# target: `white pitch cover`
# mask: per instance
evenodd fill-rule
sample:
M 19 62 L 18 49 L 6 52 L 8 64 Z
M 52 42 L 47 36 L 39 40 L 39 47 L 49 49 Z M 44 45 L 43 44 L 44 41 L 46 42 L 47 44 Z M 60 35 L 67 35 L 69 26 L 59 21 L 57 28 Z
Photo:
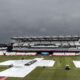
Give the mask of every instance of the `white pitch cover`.
M 54 65 L 55 61 L 51 60 L 43 60 L 43 58 L 34 58 L 36 59 L 28 60 L 10 60 L 3 62 L 0 63 L 0 65 L 5 65 L 3 66 L 8 65 L 14 64 L 13 65 L 13 67 L 12 67 L 1 72 L 0 71 L 0 76 L 9 77 L 25 77 L 26 76 L 31 72 L 37 67 L 39 66 L 42 67 L 42 66 L 51 67 Z M 38 60 L 36 62 L 28 66 L 23 65 L 29 62 L 33 60 Z

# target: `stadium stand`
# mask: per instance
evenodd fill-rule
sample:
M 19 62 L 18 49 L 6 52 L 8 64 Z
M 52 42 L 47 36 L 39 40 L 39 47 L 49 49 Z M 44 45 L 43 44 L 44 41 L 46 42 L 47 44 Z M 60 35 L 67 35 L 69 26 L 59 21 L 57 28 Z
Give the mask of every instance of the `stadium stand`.
M 77 53 L 65 53 L 66 56 L 73 56 Z
M 6 55 L 12 55 L 10 54 L 15 55 L 27 55 L 25 56 L 30 55 L 35 55 L 39 53 L 37 52 L 51 52 L 50 55 L 58 55 L 56 56 L 60 55 L 58 56 L 65 55 L 80 55 L 79 52 L 80 54 L 80 37 L 78 36 L 72 36 L 68 35 L 70 36 L 39 36 L 25 37 L 15 37 L 11 38 L 12 42 L 11 43 L 13 44 L 9 45 L 8 44 Z M 2 49 L 1 47 L 0 51 Z M 3 53 L 0 54 L 1 56 L 2 54 Z
M 16 52 L 5 52 L 5 55 L 10 56 L 16 55 Z
M 64 56 L 65 54 L 61 52 L 62 53 L 58 52 L 54 52 L 53 55 L 54 56 Z
M 53 56 L 75 56 L 77 54 L 75 53 L 62 53 L 58 52 L 60 53 L 53 53 Z M 78 53 L 77 55 L 79 55 Z
M 16 52 L 16 55 L 21 55 L 22 56 L 26 55 L 26 53 L 20 52 Z
M 34 56 L 38 53 L 35 52 L 27 52 L 26 55 L 31 56 L 31 55 Z
M 2 55 L 6 52 L 1 51 L 0 50 L 0 55 Z

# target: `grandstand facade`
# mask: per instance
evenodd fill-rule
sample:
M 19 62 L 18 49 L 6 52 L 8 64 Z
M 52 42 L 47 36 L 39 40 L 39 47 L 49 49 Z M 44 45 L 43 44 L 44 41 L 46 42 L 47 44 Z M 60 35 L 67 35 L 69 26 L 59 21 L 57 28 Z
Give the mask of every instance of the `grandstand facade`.
M 45 52 L 48 51 L 49 52 L 53 52 L 51 53 L 56 52 L 79 52 L 80 50 L 80 37 L 78 36 L 40 36 L 36 37 L 38 36 L 35 36 L 31 37 L 15 37 L 11 38 L 13 45 L 13 51 L 21 51 L 22 52 L 23 51 L 28 52 L 26 51 L 31 52 L 43 52 L 41 51 Z

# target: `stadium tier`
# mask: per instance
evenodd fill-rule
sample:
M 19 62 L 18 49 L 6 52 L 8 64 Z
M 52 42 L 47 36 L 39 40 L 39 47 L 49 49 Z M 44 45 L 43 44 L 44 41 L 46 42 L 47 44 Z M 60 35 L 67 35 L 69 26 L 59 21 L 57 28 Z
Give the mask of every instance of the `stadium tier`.
M 70 52 L 74 51 L 78 52 L 80 47 L 80 37 L 78 36 L 72 36 L 68 35 L 70 36 L 40 36 L 36 37 L 38 36 L 26 37 L 15 37 L 11 38 L 13 45 L 13 51 L 35 51 L 33 52 L 38 51 L 54 51 L 52 52 L 59 51 L 68 51 L 66 52 L 72 51 Z
M 8 45 L 7 50 L 7 51 L 8 52 L 3 52 L 4 54 L 5 55 L 5 53 L 7 54 L 6 55 L 41 55 L 39 54 L 48 55 L 80 55 L 79 52 L 80 54 L 80 37 L 78 36 L 40 36 L 36 37 L 38 36 L 34 36 L 32 37 L 15 37 L 11 38 L 11 44 Z M 5 50 L 6 50 L 5 48 L 3 51 Z M 0 54 L 1 55 L 3 55 L 3 54 Z

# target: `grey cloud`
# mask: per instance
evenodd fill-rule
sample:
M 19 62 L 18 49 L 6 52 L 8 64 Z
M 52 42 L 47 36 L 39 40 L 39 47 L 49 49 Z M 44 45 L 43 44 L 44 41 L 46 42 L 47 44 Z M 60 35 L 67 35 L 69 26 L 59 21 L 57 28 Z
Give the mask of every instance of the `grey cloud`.
M 80 34 L 80 21 L 79 23 L 80 19 L 80 0 L 0 0 L 0 40 L 1 42 L 6 41 L 8 41 L 10 37 L 16 36 L 20 36 L 35 35 L 61 35 L 59 34 L 64 35 L 70 34 L 72 35 L 76 34 Z

